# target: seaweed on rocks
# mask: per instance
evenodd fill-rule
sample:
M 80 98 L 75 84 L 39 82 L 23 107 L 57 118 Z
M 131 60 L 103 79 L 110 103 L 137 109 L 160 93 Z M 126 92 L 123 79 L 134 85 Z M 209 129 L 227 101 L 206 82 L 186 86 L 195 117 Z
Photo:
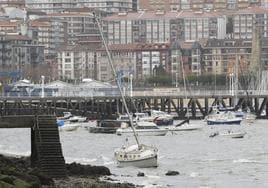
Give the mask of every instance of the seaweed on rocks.
M 26 157 L 21 158 L 9 157 L 0 155 L 0 188 L 18 188 L 16 187 L 25 188 L 81 188 L 134 188 L 135 185 L 128 183 L 119 183 L 103 181 L 99 180 L 99 177 L 103 176 L 107 176 L 112 175 L 110 171 L 107 167 L 101 166 L 82 165 L 77 163 L 66 164 L 67 173 L 68 177 L 60 179 L 53 179 L 49 177 L 44 174 L 37 168 L 31 168 L 30 161 L 30 157 L 24 158 Z
M 100 176 L 111 175 L 111 174 L 110 170 L 106 167 L 102 166 L 95 166 L 87 165 L 83 165 L 76 163 L 72 163 L 70 164 L 66 164 L 66 167 L 68 175 L 73 176 L 71 175 L 82 176 L 96 176 L 96 177 Z

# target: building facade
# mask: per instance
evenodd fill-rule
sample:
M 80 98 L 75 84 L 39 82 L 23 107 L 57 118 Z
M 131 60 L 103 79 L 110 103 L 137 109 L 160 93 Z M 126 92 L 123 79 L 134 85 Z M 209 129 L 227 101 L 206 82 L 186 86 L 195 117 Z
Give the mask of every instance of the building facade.
M 58 51 L 57 55 L 58 75 L 59 79 L 70 80 L 80 80 L 80 81 L 85 78 L 95 78 L 96 76 L 96 55 L 94 51 L 90 50 L 87 46 L 77 45 L 65 45 L 67 46 L 62 46 Z
M 130 0 L 97 0 L 99 1 L 93 0 L 78 0 L 74 1 L 66 0 L 52 0 L 54 1 L 48 0 L 25 0 L 26 6 L 27 8 L 34 9 L 48 13 L 52 13 L 61 12 L 66 9 L 75 8 L 80 8 L 87 7 L 92 8 L 110 13 L 124 12 L 131 11 L 137 6 L 137 5 L 136 1 Z
M 78 9 L 74 11 L 66 11 L 62 13 L 57 13 L 49 14 L 45 17 L 47 18 L 51 18 L 52 17 L 56 19 L 61 21 L 66 24 L 66 31 L 67 37 L 65 42 L 71 45 L 79 44 L 84 45 L 86 44 L 98 47 L 100 47 L 101 43 L 101 39 L 99 30 L 97 24 L 94 19 L 92 12 L 93 11 L 87 12 L 79 12 L 80 9 Z
M 13 34 L 12 35 L 8 34 L 1 34 L 0 37 L 0 63 L 1 71 L 16 71 L 20 72 L 21 76 L 28 75 L 28 74 L 30 70 L 27 70 L 27 67 L 34 67 L 44 63 L 44 46 L 40 45 L 34 43 L 31 38 L 28 37 L 23 35 Z
M 242 10 L 235 14 L 233 18 L 234 20 L 233 30 L 234 32 L 234 38 L 237 39 L 252 39 L 254 30 L 255 30 L 255 27 L 261 28 L 262 36 L 267 38 L 268 34 L 268 10 L 267 8 L 259 7 L 249 7 L 249 8 Z
M 67 38 L 67 23 L 61 20 L 53 18 L 41 18 L 39 19 L 31 20 L 29 23 L 29 28 L 34 31 L 36 31 L 36 36 L 32 36 L 37 40 L 38 44 L 42 45 L 46 48 L 44 50 L 45 56 L 45 60 L 47 63 L 54 62 L 56 57 L 57 57 L 57 49 L 59 49 L 62 45 L 66 44 Z
M 194 11 L 207 10 L 214 10 L 218 11 L 235 10 L 242 9 L 246 8 L 250 6 L 256 6 L 265 5 L 267 4 L 266 0 L 161 0 L 163 1 L 157 0 L 140 0 L 139 3 L 139 9 L 144 10 L 148 10 L 155 11 L 159 10 L 166 11 L 172 11 L 177 10 L 175 11 L 184 10 L 190 10 L 190 9 Z
M 143 12 L 131 13 L 122 13 L 115 15 L 109 17 L 104 19 L 105 23 L 107 26 L 107 34 L 108 40 L 110 44 L 144 43 L 157 43 L 161 42 L 165 43 L 169 43 L 173 41 L 196 41 L 203 38 L 216 38 L 221 39 L 225 37 L 226 33 L 226 17 L 216 13 L 198 12 L 185 11 L 177 12 L 165 12 L 161 11 L 151 12 L 141 11 Z
M 205 44 L 203 48 L 203 63 L 204 65 L 203 70 L 205 74 L 229 75 L 232 73 L 234 74 L 237 71 L 234 69 L 237 69 L 239 75 L 249 70 L 250 65 L 252 46 L 251 40 L 246 40 L 238 39 L 240 40 L 233 39 L 223 40 L 209 39 Z

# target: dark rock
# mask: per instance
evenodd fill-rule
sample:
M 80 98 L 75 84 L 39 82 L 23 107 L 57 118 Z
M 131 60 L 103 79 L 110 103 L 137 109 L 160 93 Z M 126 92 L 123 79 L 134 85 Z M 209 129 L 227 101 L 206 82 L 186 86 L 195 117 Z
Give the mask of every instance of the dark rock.
M 173 176 L 181 174 L 177 171 L 169 171 L 164 175 L 169 176 Z
M 95 166 L 87 165 L 83 165 L 76 163 L 72 163 L 70 164 L 66 164 L 67 173 L 68 175 L 85 176 L 94 176 L 96 177 L 106 175 L 111 175 L 111 174 L 110 170 L 106 167 L 102 166 Z
M 142 172 L 138 172 L 137 176 L 140 177 L 144 177 L 146 175 Z
M 49 177 L 45 174 L 41 172 L 38 168 L 36 168 L 32 169 L 29 173 L 31 175 L 38 177 L 38 178 L 42 185 L 52 185 L 54 184 L 53 179 Z
M 7 183 L 12 185 L 15 183 L 13 183 L 15 179 L 13 176 L 2 176 L 1 178 L 0 176 L 0 181 L 6 182 Z

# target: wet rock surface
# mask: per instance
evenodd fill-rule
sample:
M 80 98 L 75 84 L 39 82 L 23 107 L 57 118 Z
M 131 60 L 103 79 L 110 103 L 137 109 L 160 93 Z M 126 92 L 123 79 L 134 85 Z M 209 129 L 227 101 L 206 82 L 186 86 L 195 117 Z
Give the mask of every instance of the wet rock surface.
M 77 163 L 66 164 L 67 173 L 68 177 L 61 179 L 53 179 L 49 177 L 44 174 L 37 168 L 31 168 L 29 158 L 23 158 L 7 157 L 0 154 L 0 188 L 38 188 L 42 187 L 47 188 L 134 188 L 135 185 L 128 183 L 122 183 L 108 182 L 99 180 L 99 177 L 103 176 L 107 176 L 112 175 L 110 171 L 107 167 L 101 166 L 82 165 Z
M 164 175 L 169 176 L 175 176 L 181 174 L 177 171 L 169 171 Z

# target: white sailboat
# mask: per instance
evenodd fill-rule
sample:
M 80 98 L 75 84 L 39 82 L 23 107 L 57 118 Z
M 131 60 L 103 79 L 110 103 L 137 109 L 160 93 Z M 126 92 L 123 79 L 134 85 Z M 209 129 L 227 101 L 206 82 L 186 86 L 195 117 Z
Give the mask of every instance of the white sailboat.
M 165 136 L 167 134 L 168 130 L 168 129 L 163 128 L 159 128 L 154 122 L 142 121 L 140 121 L 136 123 L 135 130 L 137 134 L 137 135 L 142 136 Z M 133 132 L 131 128 L 120 128 L 116 130 L 116 134 L 119 135 L 126 135 L 133 134 Z
M 188 104 L 186 108 L 186 113 L 187 119 L 176 125 L 172 126 L 171 126 L 167 129 L 172 132 L 175 131 L 188 131 L 199 130 L 203 128 L 203 127 L 200 123 L 196 123 L 190 122 L 190 120 L 188 110 Z M 184 68 L 182 58 L 181 59 L 181 64 L 183 80 L 184 86 L 184 91 L 185 99 L 187 102 L 187 96 L 186 81 L 184 72 Z
M 155 147 L 151 146 L 147 146 L 143 144 L 140 144 L 138 137 L 136 133 L 133 125 L 133 121 L 129 112 L 123 92 L 121 86 L 118 81 L 118 79 L 116 79 L 116 81 L 122 100 L 127 115 L 128 115 L 130 122 L 130 127 L 132 128 L 133 132 L 136 142 L 136 144 L 130 145 L 124 145 L 120 148 L 115 151 L 114 156 L 119 166 L 125 166 L 148 167 L 156 167 L 158 166 L 157 161 L 158 149 Z M 110 65 L 115 78 L 117 78 L 115 69 L 113 64 L 112 61 L 111 55 L 108 49 L 105 39 L 103 35 L 102 29 L 99 22 L 98 18 L 94 15 L 97 24 L 100 32 L 103 43 L 105 47 L 109 62 Z

